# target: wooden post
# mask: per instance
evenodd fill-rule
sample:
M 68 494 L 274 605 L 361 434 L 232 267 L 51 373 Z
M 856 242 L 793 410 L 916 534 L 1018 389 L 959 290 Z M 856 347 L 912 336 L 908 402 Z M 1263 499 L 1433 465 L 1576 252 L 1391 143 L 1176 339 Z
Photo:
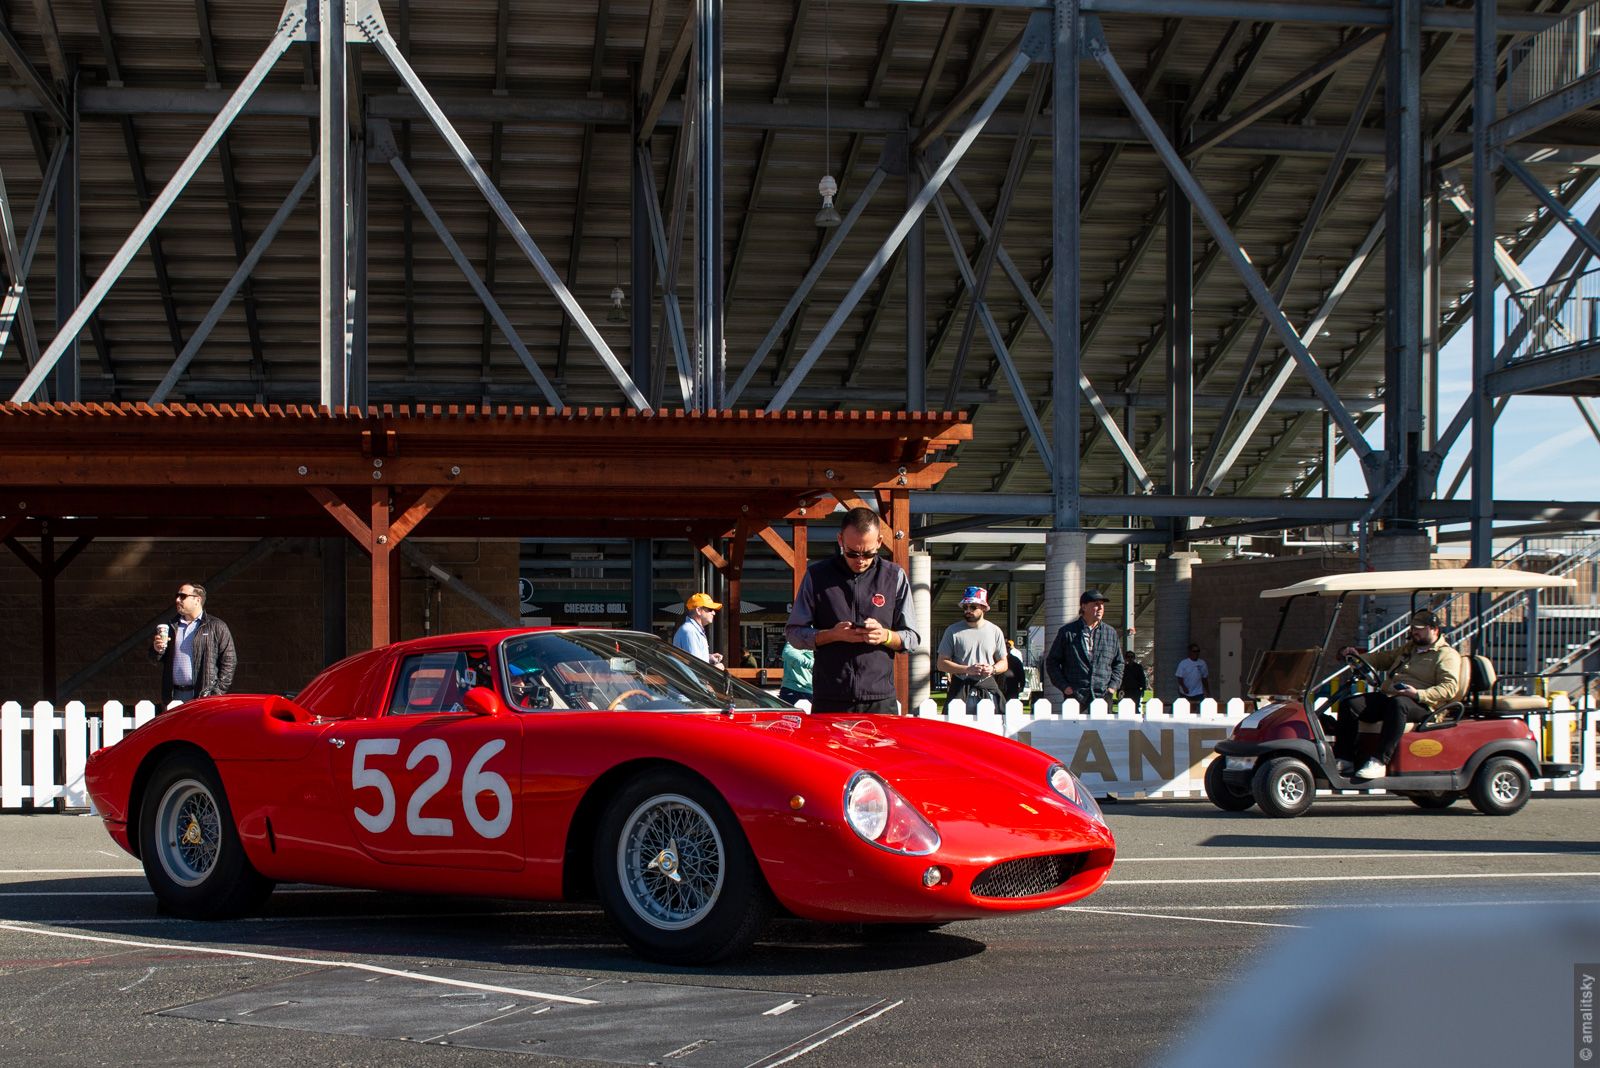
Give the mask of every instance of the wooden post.
M 893 561 L 909 575 L 909 563 L 911 544 L 909 533 L 909 492 L 904 489 L 895 489 L 890 496 L 885 535 L 890 548 Z M 910 708 L 910 656 L 903 653 L 895 658 L 895 683 L 897 695 L 904 714 L 913 715 L 915 711 Z M 924 644 L 930 639 L 928 635 L 919 635 Z
M 792 598 L 797 597 L 808 566 L 808 532 L 807 521 L 803 519 L 796 519 L 791 521 L 793 536 L 792 555 Z
M 392 604 L 394 592 L 391 573 L 394 566 L 389 534 L 390 518 L 389 487 L 372 487 L 371 492 L 368 551 L 371 559 L 370 603 L 371 607 L 371 646 L 377 648 L 390 644 L 395 634 Z
M 742 572 L 750 531 L 744 520 L 740 520 L 735 527 L 728 555 L 728 566 L 724 573 L 727 581 L 727 601 L 724 612 L 728 634 L 727 646 L 727 667 L 742 667 L 744 653 L 741 622 Z

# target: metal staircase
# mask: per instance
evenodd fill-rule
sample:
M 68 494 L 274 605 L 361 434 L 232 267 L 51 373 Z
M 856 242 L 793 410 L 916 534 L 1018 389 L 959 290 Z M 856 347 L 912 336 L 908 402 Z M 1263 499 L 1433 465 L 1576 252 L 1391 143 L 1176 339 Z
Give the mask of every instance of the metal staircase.
M 1582 671 L 1590 659 L 1600 657 L 1600 536 L 1572 536 L 1551 538 L 1520 538 L 1495 555 L 1492 565 L 1576 579 L 1577 588 L 1502 595 L 1492 600 L 1480 617 L 1472 614 L 1471 594 L 1457 593 L 1430 606 L 1445 622 L 1445 637 L 1458 650 L 1469 644 L 1474 652 L 1488 656 L 1501 674 L 1551 677 Z M 1373 633 L 1368 646 L 1375 650 L 1394 647 L 1405 639 L 1410 623 L 1403 615 Z

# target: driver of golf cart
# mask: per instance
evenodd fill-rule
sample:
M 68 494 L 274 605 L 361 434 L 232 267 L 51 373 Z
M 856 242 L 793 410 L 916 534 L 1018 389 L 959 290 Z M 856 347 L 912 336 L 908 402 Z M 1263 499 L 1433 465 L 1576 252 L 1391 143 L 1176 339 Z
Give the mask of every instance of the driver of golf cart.
M 1408 642 L 1399 650 L 1368 654 L 1349 646 L 1340 652 L 1345 658 L 1358 657 L 1384 676 L 1381 689 L 1352 697 L 1342 702 L 1336 725 L 1334 751 L 1341 773 L 1360 779 L 1383 778 L 1408 724 L 1424 720 L 1439 706 L 1456 698 L 1461 681 L 1462 657 L 1442 639 L 1439 620 L 1426 608 L 1412 613 Z M 1381 724 L 1378 749 L 1357 768 L 1359 731 L 1361 722 Z

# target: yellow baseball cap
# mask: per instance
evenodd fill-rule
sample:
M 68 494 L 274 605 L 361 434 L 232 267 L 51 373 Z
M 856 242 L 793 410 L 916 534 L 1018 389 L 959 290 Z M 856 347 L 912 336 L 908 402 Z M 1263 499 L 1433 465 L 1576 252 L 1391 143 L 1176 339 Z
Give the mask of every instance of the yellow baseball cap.
M 722 610 L 722 604 L 713 600 L 709 595 L 703 592 L 697 592 L 688 597 L 685 603 L 686 610 L 692 610 L 700 608 L 706 608 L 714 610 Z

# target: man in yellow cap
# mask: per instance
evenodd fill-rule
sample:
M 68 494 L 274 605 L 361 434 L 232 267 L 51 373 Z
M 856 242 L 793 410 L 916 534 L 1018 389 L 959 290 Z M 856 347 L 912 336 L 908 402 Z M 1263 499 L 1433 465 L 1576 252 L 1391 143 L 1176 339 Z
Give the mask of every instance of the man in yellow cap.
M 723 662 L 722 654 L 711 652 L 708 632 L 716 612 L 723 607 L 706 593 L 697 591 L 686 599 L 683 622 L 674 634 L 672 641 L 675 646 L 717 667 L 721 667 Z

